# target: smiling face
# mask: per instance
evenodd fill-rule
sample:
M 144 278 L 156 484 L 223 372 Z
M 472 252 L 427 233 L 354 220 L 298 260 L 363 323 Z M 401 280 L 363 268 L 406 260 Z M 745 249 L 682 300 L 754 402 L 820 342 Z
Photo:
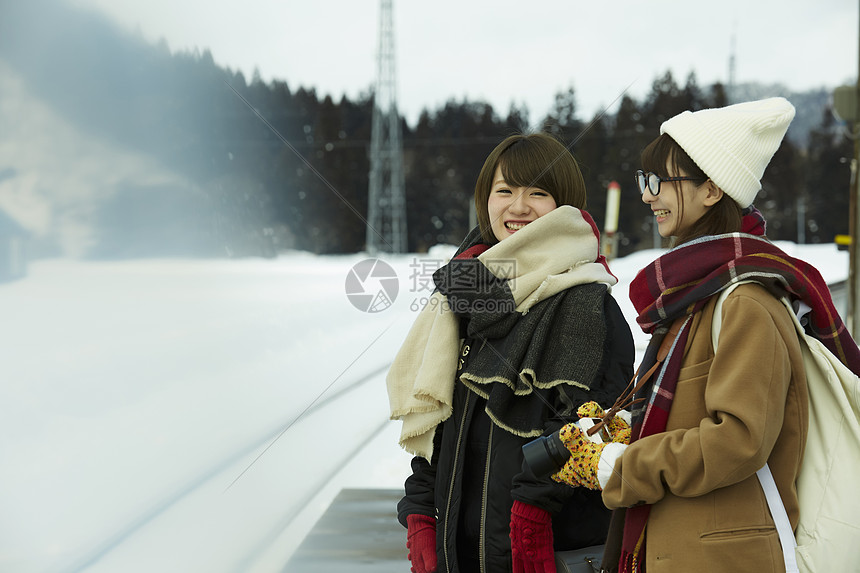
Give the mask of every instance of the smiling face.
M 568 149 L 551 135 L 544 133 L 534 133 L 527 135 L 517 134 L 507 137 L 489 154 L 480 171 L 475 185 L 474 202 L 477 220 L 483 242 L 488 245 L 493 245 L 514 233 L 517 229 L 559 206 L 569 205 L 579 209 L 586 209 L 586 197 L 585 184 L 577 162 Z M 518 200 L 520 204 L 507 207 Z
M 642 199 L 651 209 L 656 219 L 659 234 L 663 237 L 678 236 L 695 224 L 722 197 L 722 192 L 709 180 L 703 182 L 686 180 L 673 182 L 663 181 L 660 185 L 660 192 L 656 197 L 647 190 L 641 195 Z M 673 174 L 671 162 L 667 162 L 666 170 L 672 176 L 683 177 L 688 175 L 682 171 Z
M 496 168 L 487 204 L 489 217 L 492 231 L 496 239 L 500 241 L 508 237 L 542 216 L 557 208 L 556 200 L 548 192 L 536 187 L 519 187 L 508 185 L 502 173 L 501 165 Z
M 690 176 L 696 180 L 674 183 L 665 181 L 661 183 L 659 195 L 654 198 L 647 189 L 641 199 L 654 214 L 659 234 L 665 237 L 673 236 L 673 247 L 703 236 L 737 232 L 741 230 L 743 213 L 737 203 L 725 194 L 669 135 L 661 134 L 644 148 L 641 155 L 642 171 L 654 173 L 662 177 L 679 176 Z

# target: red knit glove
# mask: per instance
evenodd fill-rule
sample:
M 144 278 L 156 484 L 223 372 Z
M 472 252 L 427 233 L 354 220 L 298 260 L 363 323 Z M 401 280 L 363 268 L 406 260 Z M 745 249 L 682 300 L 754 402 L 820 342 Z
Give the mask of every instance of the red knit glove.
M 540 508 L 515 500 L 511 512 L 510 534 L 512 551 L 513 573 L 556 573 L 551 516 L 548 512 Z
M 412 563 L 411 573 L 432 573 L 436 571 L 437 565 L 436 542 L 436 520 L 429 516 L 418 514 L 407 515 L 407 547 L 409 551 L 408 558 Z

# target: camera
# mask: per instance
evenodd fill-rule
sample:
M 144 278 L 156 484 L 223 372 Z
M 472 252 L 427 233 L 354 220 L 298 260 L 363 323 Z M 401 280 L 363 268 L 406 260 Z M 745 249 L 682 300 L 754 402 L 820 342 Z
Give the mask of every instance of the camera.
M 558 431 L 548 436 L 542 436 L 522 446 L 523 453 L 525 461 L 536 477 L 545 477 L 558 472 L 565 464 L 570 457 L 570 452 L 562 442 Z M 576 423 L 591 442 L 602 443 L 607 436 L 603 435 L 605 431 L 598 432 L 591 436 L 587 435 L 587 430 L 594 426 L 600 419 L 583 418 Z
M 527 464 L 536 477 L 546 477 L 559 471 L 570 457 L 570 453 L 561 441 L 559 433 L 556 432 L 548 436 L 542 436 L 522 446 L 522 451 Z

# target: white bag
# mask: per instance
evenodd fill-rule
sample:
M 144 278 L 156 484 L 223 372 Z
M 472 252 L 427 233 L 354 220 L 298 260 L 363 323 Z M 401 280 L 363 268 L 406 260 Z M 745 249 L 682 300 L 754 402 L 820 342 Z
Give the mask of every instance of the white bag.
M 843 364 L 817 339 L 807 334 L 787 299 L 782 299 L 794 321 L 801 344 L 809 394 L 809 426 L 804 456 L 797 481 L 800 510 L 799 522 L 796 531 L 796 571 L 807 573 L 844 572 L 860 572 L 860 458 L 860 379 Z M 778 494 L 769 496 L 768 502 L 779 531 L 792 531 Z M 714 314 L 712 337 L 715 352 L 721 323 L 721 303 L 740 282 L 726 289 L 719 295 Z M 795 539 L 786 539 L 784 532 L 780 538 L 786 558 L 786 570 L 791 572 L 791 548 Z M 766 492 L 766 488 L 760 471 L 759 475 Z M 766 474 L 771 474 L 765 464 Z M 771 495 L 777 490 L 773 485 Z

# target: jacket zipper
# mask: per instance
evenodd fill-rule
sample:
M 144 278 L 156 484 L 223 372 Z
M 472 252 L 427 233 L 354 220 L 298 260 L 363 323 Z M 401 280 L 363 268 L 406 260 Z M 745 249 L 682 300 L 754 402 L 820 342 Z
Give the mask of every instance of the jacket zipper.
M 452 472 L 445 510 L 445 525 L 444 532 L 443 549 L 446 565 L 446 571 L 451 571 L 450 559 L 448 552 L 449 547 L 448 540 L 448 533 L 450 521 L 450 510 L 457 465 L 462 443 L 463 431 L 471 397 L 467 392 L 466 402 L 460 422 L 459 430 L 458 434 L 454 460 L 454 465 L 455 471 Z
M 481 514 L 481 527 L 479 537 L 480 541 L 479 546 L 479 563 L 481 573 L 485 573 L 486 567 L 485 539 L 486 535 L 486 511 L 488 492 L 488 484 L 489 480 L 490 464 L 493 436 L 493 425 L 491 422 L 489 430 L 487 453 L 484 478 L 483 483 L 482 505 Z

